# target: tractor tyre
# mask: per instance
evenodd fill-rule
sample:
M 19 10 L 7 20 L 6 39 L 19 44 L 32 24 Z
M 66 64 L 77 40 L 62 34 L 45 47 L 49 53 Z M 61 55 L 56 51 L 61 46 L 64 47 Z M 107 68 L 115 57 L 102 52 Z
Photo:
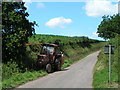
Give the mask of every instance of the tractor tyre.
M 52 67 L 50 63 L 49 62 L 46 66 L 46 71 L 49 73 L 51 73 L 52 69 Z
M 61 63 L 59 59 L 56 59 L 55 64 L 55 70 L 60 71 L 61 69 Z

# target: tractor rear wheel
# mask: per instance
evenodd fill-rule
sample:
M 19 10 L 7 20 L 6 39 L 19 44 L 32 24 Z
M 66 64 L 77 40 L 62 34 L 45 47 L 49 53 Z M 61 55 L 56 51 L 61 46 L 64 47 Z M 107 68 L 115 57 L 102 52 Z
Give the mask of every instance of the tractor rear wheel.
M 61 63 L 59 59 L 56 59 L 55 64 L 55 70 L 56 70 L 60 71 L 61 69 Z
M 49 62 L 46 66 L 46 70 L 49 74 L 52 70 L 52 67 L 50 63 Z

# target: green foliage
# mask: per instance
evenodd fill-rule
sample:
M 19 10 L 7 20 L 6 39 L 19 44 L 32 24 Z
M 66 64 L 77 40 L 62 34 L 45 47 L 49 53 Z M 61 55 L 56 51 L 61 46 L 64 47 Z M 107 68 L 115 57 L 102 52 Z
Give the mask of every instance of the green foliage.
M 115 37 L 117 35 L 115 34 L 120 34 L 120 17 L 117 13 L 117 15 L 109 16 L 104 16 L 102 17 L 103 19 L 101 23 L 98 27 L 98 31 L 97 32 L 99 37 L 101 37 L 105 39 L 110 39 Z
M 34 32 L 34 25 L 36 25 L 36 23 L 34 22 L 29 22 L 29 20 L 27 20 L 27 18 L 29 15 L 26 11 L 27 8 L 25 7 L 23 2 L 3 2 L 2 5 L 2 54 L 3 62 L 6 62 L 11 60 L 15 60 L 17 61 L 22 60 L 22 58 L 25 54 L 26 48 L 24 44 L 27 42 L 28 42 L 28 37 L 32 36 L 32 35 Z
M 9 78 L 15 75 L 16 74 L 20 73 L 20 70 L 17 63 L 12 61 L 8 61 L 10 62 L 7 62 L 7 64 L 3 64 L 2 67 L 3 67 L 2 70 L 2 79 L 4 80 Z

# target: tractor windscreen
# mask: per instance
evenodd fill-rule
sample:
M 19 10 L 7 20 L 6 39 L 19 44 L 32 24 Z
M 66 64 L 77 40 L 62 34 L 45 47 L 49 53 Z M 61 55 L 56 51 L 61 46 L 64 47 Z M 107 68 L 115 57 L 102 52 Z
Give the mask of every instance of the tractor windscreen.
M 42 51 L 41 49 L 41 54 L 52 54 L 54 50 L 54 47 L 48 46 L 43 46 Z

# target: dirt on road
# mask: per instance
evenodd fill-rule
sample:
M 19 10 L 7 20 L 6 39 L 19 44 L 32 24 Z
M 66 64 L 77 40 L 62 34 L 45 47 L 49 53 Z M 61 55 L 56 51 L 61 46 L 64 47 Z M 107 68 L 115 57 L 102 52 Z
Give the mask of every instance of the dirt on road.
M 31 81 L 25 84 L 18 87 L 16 88 L 92 88 L 93 74 L 94 65 L 96 64 L 97 58 L 98 55 L 100 51 L 98 51 L 89 55 L 83 59 L 74 64 L 69 67 L 64 69 L 64 70 L 52 73 L 33 81 Z

